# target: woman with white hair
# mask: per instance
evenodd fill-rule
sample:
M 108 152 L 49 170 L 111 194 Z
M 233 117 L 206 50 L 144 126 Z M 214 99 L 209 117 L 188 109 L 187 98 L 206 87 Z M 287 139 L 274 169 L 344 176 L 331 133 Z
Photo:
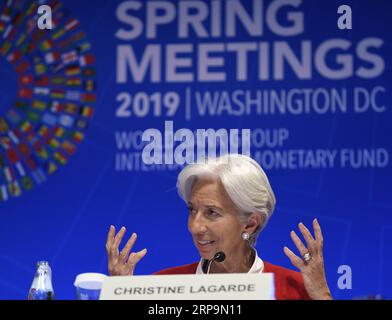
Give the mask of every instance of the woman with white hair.
M 214 273 L 256 273 L 269 272 L 274 273 L 275 285 L 275 294 L 277 299 L 332 299 L 325 275 L 322 250 L 323 240 L 320 226 L 316 219 L 312 222 L 315 236 L 300 222 L 299 229 L 306 242 L 306 246 L 294 231 L 291 232 L 291 237 L 301 255 L 301 259 L 285 246 L 284 252 L 300 273 L 268 263 L 259 257 L 255 247 L 258 236 L 267 223 L 275 208 L 275 197 L 266 174 L 256 161 L 244 155 L 231 154 L 187 166 L 179 174 L 177 184 L 179 194 L 189 207 L 188 228 L 201 257 L 200 261 L 188 265 L 175 267 L 160 271 L 155 274 L 191 274 Z M 109 275 L 132 275 L 136 265 L 147 253 L 147 249 L 134 253 L 130 253 L 136 239 L 136 234 L 132 235 L 123 249 L 119 252 L 119 245 L 125 233 L 124 226 L 115 236 L 115 228 L 111 226 L 108 235 L 106 246 L 108 258 Z M 215 260 L 224 260 L 219 263 L 211 263 Z M 224 257 L 220 256 L 223 251 Z

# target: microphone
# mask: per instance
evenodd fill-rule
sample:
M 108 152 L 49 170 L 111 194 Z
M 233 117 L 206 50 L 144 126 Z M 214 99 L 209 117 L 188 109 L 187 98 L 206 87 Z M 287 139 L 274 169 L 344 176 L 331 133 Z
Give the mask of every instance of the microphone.
M 225 256 L 226 257 L 224 252 L 220 251 L 221 252 L 218 252 L 215 254 L 213 259 L 212 260 L 212 261 L 223 262 L 225 260 Z
M 206 260 L 202 268 L 204 273 L 209 274 L 210 268 L 213 262 L 222 262 L 224 261 L 226 257 L 224 252 L 220 251 L 218 252 L 217 252 L 211 260 Z

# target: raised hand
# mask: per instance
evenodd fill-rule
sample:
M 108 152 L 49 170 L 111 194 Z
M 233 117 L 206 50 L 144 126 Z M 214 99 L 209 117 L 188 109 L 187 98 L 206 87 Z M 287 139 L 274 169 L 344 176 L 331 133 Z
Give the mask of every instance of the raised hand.
M 108 258 L 108 267 L 109 275 L 113 276 L 128 275 L 133 275 L 136 264 L 146 255 L 148 249 L 144 249 L 138 252 L 134 253 L 135 252 L 130 253 L 133 246 L 137 238 L 136 233 L 133 233 L 120 253 L 119 250 L 119 246 L 126 232 L 126 228 L 122 227 L 119 232 L 115 236 L 115 227 L 111 225 L 108 233 L 106 245 L 106 249 Z
M 299 229 L 306 242 L 306 247 L 295 232 L 291 231 L 290 235 L 293 241 L 301 255 L 301 259 L 288 248 L 284 246 L 284 252 L 290 260 L 293 265 L 299 269 L 302 274 L 304 280 L 304 284 L 308 294 L 313 300 L 328 300 L 333 298 L 328 287 L 324 268 L 323 249 L 323 238 L 320 226 L 316 218 L 313 221 L 313 226 L 315 237 L 315 239 L 305 225 L 301 223 L 299 225 Z

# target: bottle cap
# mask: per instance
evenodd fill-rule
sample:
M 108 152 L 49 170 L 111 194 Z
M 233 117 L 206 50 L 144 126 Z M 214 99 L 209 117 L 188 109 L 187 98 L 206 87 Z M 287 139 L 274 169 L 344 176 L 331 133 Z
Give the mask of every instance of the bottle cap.
M 85 289 L 96 290 L 101 288 L 102 284 L 102 283 L 107 276 L 105 274 L 97 273 L 83 273 L 78 275 L 77 276 L 74 283 L 75 288 L 76 287 L 80 287 Z

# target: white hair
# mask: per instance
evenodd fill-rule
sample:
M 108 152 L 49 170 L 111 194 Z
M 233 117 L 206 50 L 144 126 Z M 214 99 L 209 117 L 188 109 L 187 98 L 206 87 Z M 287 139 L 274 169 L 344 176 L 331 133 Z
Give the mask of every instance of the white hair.
M 264 218 L 262 223 L 250 237 L 250 243 L 254 246 L 261 231 L 266 225 L 274 210 L 276 201 L 275 196 L 271 187 L 267 176 L 259 164 L 254 160 L 248 156 L 237 154 L 228 154 L 218 158 L 210 159 L 199 163 L 191 164 L 182 169 L 178 176 L 177 183 L 177 189 L 180 196 L 187 204 L 190 198 L 193 185 L 197 180 L 210 178 L 217 179 L 221 182 L 228 195 L 238 209 L 240 221 L 246 222 L 252 213 L 258 213 Z

